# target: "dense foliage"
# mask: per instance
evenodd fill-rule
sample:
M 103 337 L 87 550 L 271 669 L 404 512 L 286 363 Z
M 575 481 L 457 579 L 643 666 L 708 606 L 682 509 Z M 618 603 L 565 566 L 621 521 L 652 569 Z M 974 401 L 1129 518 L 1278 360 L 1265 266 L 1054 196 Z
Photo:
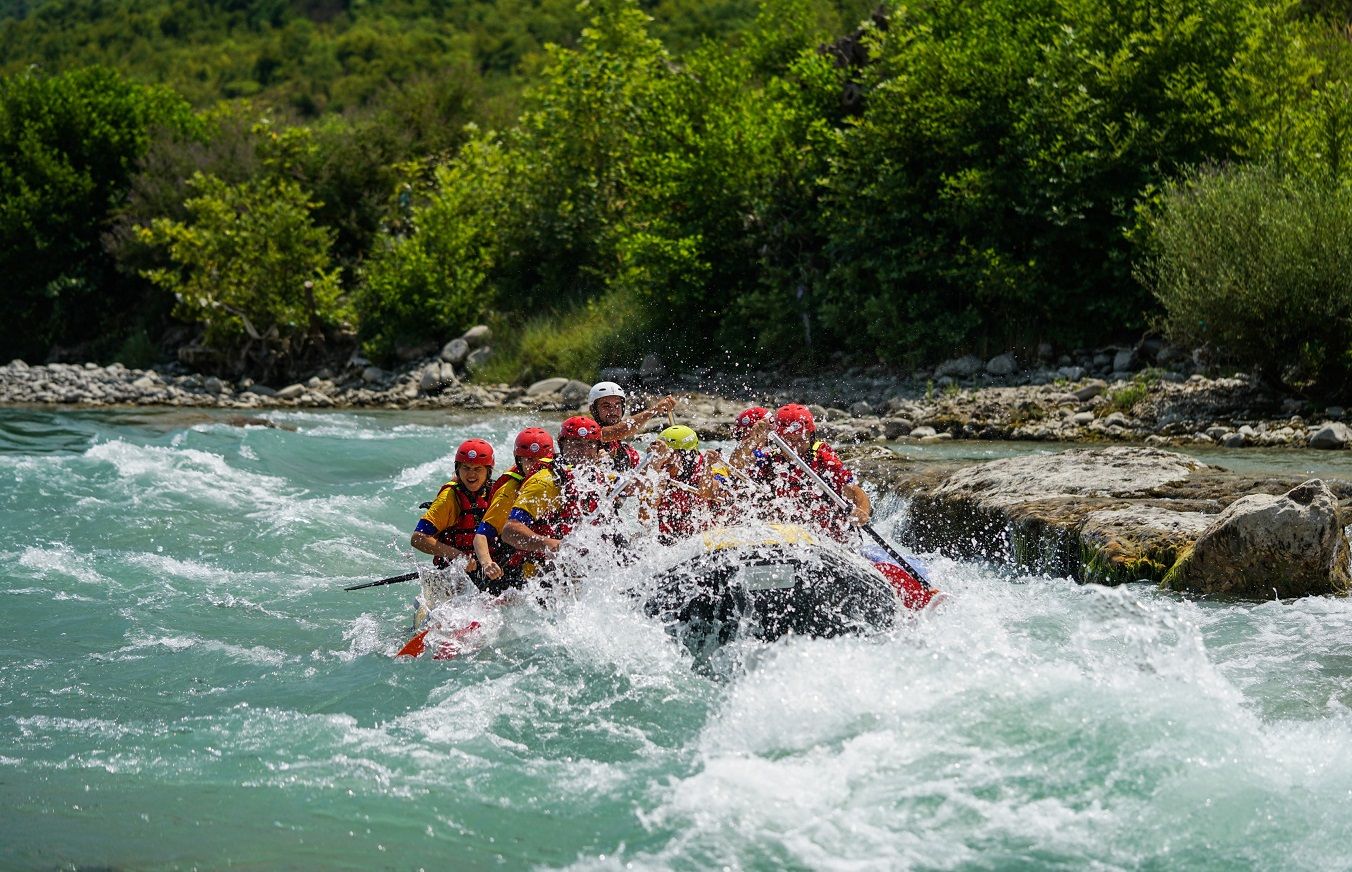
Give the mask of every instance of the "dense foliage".
M 4 151 L 5 247 L 21 278 L 6 291 L 29 324 L 24 354 L 86 339 L 61 312 L 70 287 L 140 295 L 139 311 L 168 313 L 199 327 L 206 345 L 229 351 L 258 333 L 313 337 L 353 318 L 369 353 L 384 360 L 429 347 L 488 317 L 507 335 L 489 374 L 512 379 L 564 371 L 577 375 L 657 349 L 670 361 L 810 364 L 829 359 L 908 366 L 963 352 L 1017 351 L 1047 340 L 1063 347 L 1135 338 L 1152 324 L 1241 361 L 1240 332 L 1186 328 L 1204 304 L 1251 317 L 1223 266 L 1234 257 L 1230 222 L 1240 201 L 1267 216 L 1314 185 L 1333 203 L 1344 188 L 1352 119 L 1352 52 L 1343 4 L 1271 0 L 936 0 L 871 7 L 846 0 L 615 0 L 472 3 L 467 0 L 36 0 L 0 20 L 5 143 L 43 142 Z M 1269 283 L 1291 306 L 1322 285 L 1302 259 L 1342 238 L 1311 223 L 1308 238 L 1277 235 L 1244 254 L 1269 265 L 1288 258 L 1299 288 Z M 1293 385 L 1341 391 L 1342 376 L 1323 378 L 1352 348 L 1332 332 L 1308 346 Z M 118 95 L 117 136 L 87 131 L 112 105 L 83 94 Z M 39 214 L 72 216 L 66 231 L 38 226 Z M 106 313 L 105 336 L 133 330 Z M 163 84 L 200 108 L 191 119 Z M 1212 274 L 1185 259 L 1210 251 Z M 1290 321 L 1287 342 L 1304 343 L 1303 325 Z M 73 69 L 76 58 L 124 71 Z

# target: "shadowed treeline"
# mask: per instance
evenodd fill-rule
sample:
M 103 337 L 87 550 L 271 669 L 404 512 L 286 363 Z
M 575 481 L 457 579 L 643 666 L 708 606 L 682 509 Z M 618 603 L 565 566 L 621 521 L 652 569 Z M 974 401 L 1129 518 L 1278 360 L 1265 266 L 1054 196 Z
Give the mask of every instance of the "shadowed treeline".
M 151 359 L 169 349 L 203 370 L 296 372 L 358 344 L 377 359 L 414 355 L 486 318 L 507 338 L 483 375 L 505 381 L 561 372 L 582 376 L 653 350 L 682 365 L 854 363 L 910 367 L 959 353 L 1083 346 L 1157 331 L 1297 389 L 1333 397 L 1346 391 L 1352 296 L 1340 258 L 1352 229 L 1346 166 L 1352 52 L 1343 8 L 1256 0 L 1093 2 L 1089 0 L 943 0 L 869 8 L 816 0 L 721 4 L 377 2 L 169 2 L 145 4 L 30 2 L 2 21 L 0 268 L 21 278 L 0 290 L 16 317 L 0 327 L 0 340 L 23 356 Z M 1273 317 L 1297 306 L 1308 318 Z

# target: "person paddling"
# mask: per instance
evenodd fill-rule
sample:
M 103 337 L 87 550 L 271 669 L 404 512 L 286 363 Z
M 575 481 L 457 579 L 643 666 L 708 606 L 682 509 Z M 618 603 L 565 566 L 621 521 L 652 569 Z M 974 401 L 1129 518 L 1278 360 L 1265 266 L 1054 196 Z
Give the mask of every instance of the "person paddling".
M 473 537 L 473 548 L 476 560 L 482 571 L 471 576 L 476 585 L 485 592 L 496 595 L 524 584 L 523 567 L 525 562 L 523 554 L 510 546 L 500 537 L 524 482 L 553 459 L 555 448 L 553 438 L 544 429 L 531 427 L 520 431 L 514 442 L 514 466 L 495 481 L 490 491 L 490 503 Z
M 635 467 L 640 461 L 640 455 L 634 448 L 622 441 L 634 435 L 656 415 L 664 415 L 675 409 L 676 401 L 673 396 L 667 395 L 656 401 L 652 407 L 625 417 L 627 396 L 619 384 L 606 381 L 593 385 L 588 396 L 589 406 L 593 419 L 601 425 L 602 451 L 616 470 L 622 472 Z
M 410 540 L 411 546 L 421 552 L 432 555 L 436 566 L 444 567 L 462 556 L 467 558 L 466 572 L 476 569 L 471 545 L 479 523 L 488 507 L 489 483 L 494 462 L 493 449 L 485 440 L 473 438 L 464 441 L 455 453 L 455 478 L 443 485 L 418 522 Z
M 527 579 L 543 569 L 581 519 L 597 510 L 606 482 L 601 462 L 602 431 L 600 425 L 591 417 L 575 416 L 564 421 L 559 434 L 558 452 L 553 461 L 534 473 L 522 486 L 502 532 L 502 538 L 511 547 L 522 553 L 522 575 Z
M 799 521 L 809 518 L 837 538 L 844 538 L 850 525 L 865 525 L 871 517 L 871 503 L 866 493 L 855 481 L 855 477 L 825 441 L 813 440 L 816 431 L 815 420 L 810 410 L 799 404 L 788 404 L 754 424 L 733 455 L 732 462 L 749 466 L 751 478 L 769 486 L 773 495 L 770 514 L 788 520 Z M 802 460 L 852 506 L 848 518 L 842 518 L 840 510 L 824 497 L 802 471 L 777 449 L 766 445 L 772 427 Z
M 656 458 L 653 465 L 659 472 L 658 482 L 648 495 L 645 503 L 657 520 L 659 541 L 666 546 L 695 534 L 712 524 L 730 478 L 730 471 L 716 452 L 703 453 L 699 449 L 700 443 L 697 433 L 686 425 L 673 425 L 663 430 L 652 447 Z M 649 513 L 643 510 L 641 518 Z

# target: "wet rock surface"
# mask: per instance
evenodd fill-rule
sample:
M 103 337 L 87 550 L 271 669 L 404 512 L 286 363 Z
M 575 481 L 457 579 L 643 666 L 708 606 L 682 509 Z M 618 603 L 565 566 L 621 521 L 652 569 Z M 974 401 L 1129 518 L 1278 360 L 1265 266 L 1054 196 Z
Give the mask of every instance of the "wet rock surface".
M 1302 482 L 1294 477 L 1239 475 L 1173 452 L 1137 447 L 1117 446 L 1003 459 L 965 467 L 909 461 L 886 449 L 857 449 L 848 453 L 849 462 L 879 489 L 910 495 L 909 544 L 920 549 L 1011 564 L 1027 571 L 1067 576 L 1087 582 L 1165 581 L 1170 588 L 1201 594 L 1262 598 L 1346 593 L 1349 588 L 1345 519 L 1352 519 L 1352 483 L 1335 480 Z

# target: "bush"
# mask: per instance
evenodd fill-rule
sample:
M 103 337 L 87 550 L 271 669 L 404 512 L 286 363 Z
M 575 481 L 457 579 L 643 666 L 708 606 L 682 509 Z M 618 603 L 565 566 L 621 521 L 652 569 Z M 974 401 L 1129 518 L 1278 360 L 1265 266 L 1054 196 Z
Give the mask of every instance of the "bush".
M 1284 175 L 1270 167 L 1249 166 L 1197 171 L 1168 187 L 1151 222 L 1151 250 L 1137 273 L 1164 308 L 1162 325 L 1172 341 L 1188 346 L 1208 346 L 1216 355 L 1289 387 L 1325 398 L 1347 398 L 1352 390 L 1352 189 L 1327 178 Z
M 498 217 L 514 174 L 511 156 L 493 136 L 482 136 L 469 142 L 453 164 L 435 169 L 430 194 L 424 203 L 409 203 L 407 215 L 398 226 L 379 237 L 365 267 L 354 303 L 363 328 L 364 347 L 374 358 L 391 360 L 400 346 L 433 340 L 443 342 L 475 324 L 498 297 L 489 277 L 502 255 Z M 402 194 L 411 199 L 411 186 Z
M 331 231 L 312 224 L 312 204 L 296 182 L 266 177 L 235 185 L 199 173 L 190 184 L 195 195 L 186 202 L 189 220 L 157 219 L 141 232 L 146 243 L 165 246 L 175 267 L 147 271 L 147 278 L 176 296 L 175 316 L 204 325 L 204 345 L 228 353 L 257 350 L 260 345 L 271 355 L 295 355 L 323 337 L 326 329 L 343 318 L 336 271 L 330 266 Z
M 28 72 L 0 79 L 0 277 L 0 303 L 7 315 L 0 327 L 0 344 L 12 354 L 43 357 L 53 342 L 74 343 L 94 341 L 116 332 L 140 306 L 140 287 L 117 281 L 112 259 L 99 243 L 114 210 L 125 198 L 138 161 L 145 153 L 155 126 L 188 126 L 191 120 L 186 105 L 168 92 L 134 84 L 107 70 L 92 68 L 51 76 Z

